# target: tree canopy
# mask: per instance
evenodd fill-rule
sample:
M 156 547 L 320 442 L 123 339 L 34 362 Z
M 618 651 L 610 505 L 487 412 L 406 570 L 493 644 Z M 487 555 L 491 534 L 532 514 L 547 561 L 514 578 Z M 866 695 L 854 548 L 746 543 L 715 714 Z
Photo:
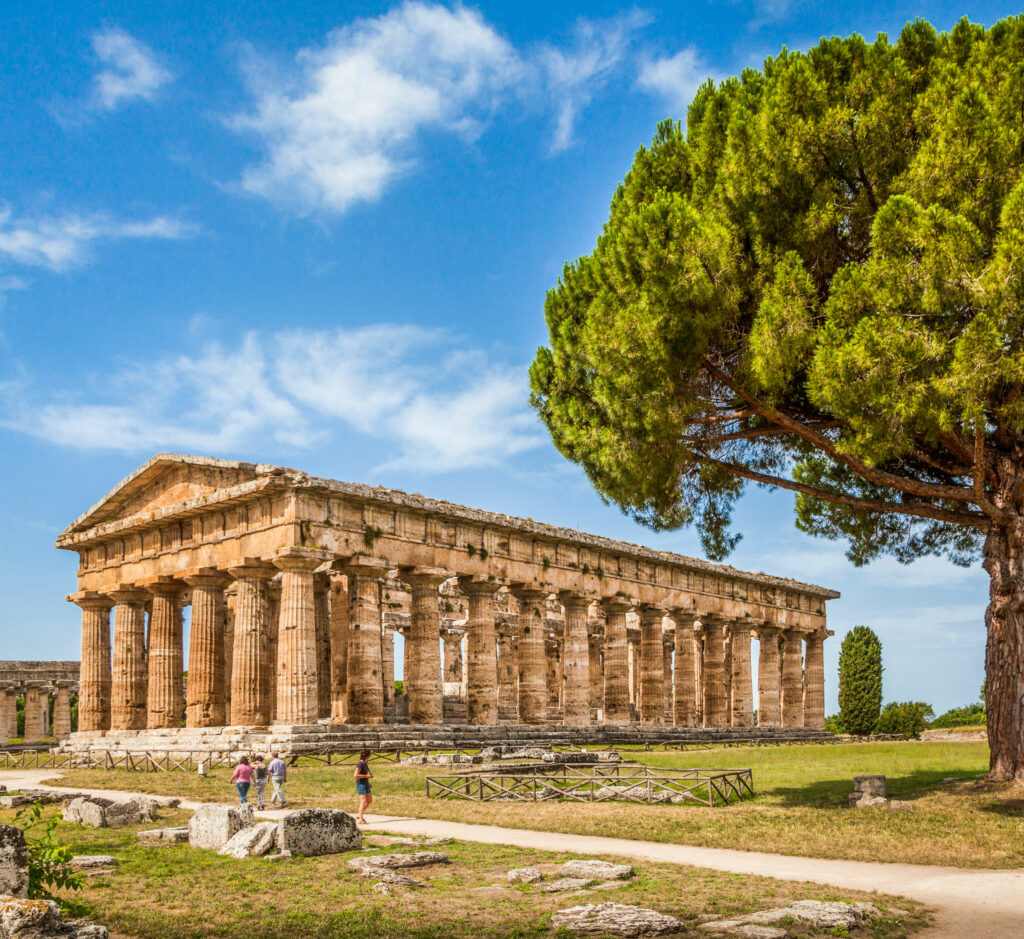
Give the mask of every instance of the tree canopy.
M 695 523 L 709 557 L 724 558 L 739 539 L 729 526 L 733 504 L 748 481 L 794 490 L 797 525 L 809 533 L 844 539 L 855 564 L 888 551 L 904 561 L 940 553 L 963 565 L 976 558 L 985 533 L 1021 513 L 1024 410 L 1024 18 L 1015 16 L 986 29 L 965 20 L 943 35 L 921 20 L 907 25 L 894 44 L 881 34 L 873 44 L 856 35 L 823 40 L 807 53 L 782 52 L 758 69 L 700 89 L 688 111 L 686 127 L 665 120 L 619 186 L 594 252 L 568 264 L 545 304 L 551 347 L 539 349 L 531 370 L 532 399 L 560 452 L 583 467 L 600 494 L 649 527 L 665 530 Z

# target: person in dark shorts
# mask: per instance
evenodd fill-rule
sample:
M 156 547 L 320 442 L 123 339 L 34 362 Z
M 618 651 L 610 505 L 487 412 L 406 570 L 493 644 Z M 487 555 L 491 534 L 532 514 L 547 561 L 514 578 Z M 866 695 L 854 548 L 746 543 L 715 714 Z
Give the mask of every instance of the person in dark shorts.
M 354 775 L 356 784 L 356 790 L 359 797 L 359 806 L 357 818 L 357 824 L 366 824 L 364 813 L 373 800 L 370 781 L 372 777 L 368 764 L 370 749 L 363 749 L 360 754 L 360 758 L 357 763 Z

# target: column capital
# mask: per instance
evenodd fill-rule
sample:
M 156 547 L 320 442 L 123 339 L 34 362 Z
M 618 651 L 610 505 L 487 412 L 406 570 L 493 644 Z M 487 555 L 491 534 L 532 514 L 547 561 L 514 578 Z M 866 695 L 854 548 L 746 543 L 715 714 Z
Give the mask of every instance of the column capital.
M 320 570 L 314 572 L 314 583 L 317 588 L 324 589 L 329 589 L 331 584 L 331 571 L 318 571 Z
M 460 591 L 467 595 L 486 595 L 495 593 L 505 584 L 502 579 L 472 575 L 458 575 L 458 584 Z
M 108 610 L 114 605 L 112 600 L 106 594 L 99 591 L 90 590 L 69 594 L 66 599 L 75 604 L 84 610 Z
M 180 572 L 176 576 L 190 586 L 195 587 L 207 587 L 222 588 L 227 586 L 232 580 L 231 574 L 213 567 L 190 568 Z
M 652 624 L 656 621 L 659 625 L 667 614 L 665 607 L 659 604 L 649 603 L 642 603 L 639 608 L 641 624 Z
M 701 617 L 698 611 L 691 607 L 672 607 L 668 609 L 668 614 L 676 625 L 683 624 L 681 625 L 692 627 L 695 621 Z
M 763 621 L 754 627 L 758 637 L 759 641 L 775 638 L 777 639 L 781 631 L 781 627 L 777 624 L 771 621 Z
M 534 584 L 522 582 L 515 582 L 510 585 L 510 591 L 516 599 L 526 603 L 547 601 L 546 600 L 552 591 L 538 586 Z
M 385 559 L 360 555 L 340 561 L 340 566 L 337 570 L 347 576 L 354 576 L 377 579 L 383 577 L 389 569 L 389 564 Z
M 179 598 L 186 588 L 185 584 L 174 576 L 160 575 L 146 580 L 140 584 L 152 595 L 171 598 Z
M 596 597 L 575 591 L 571 590 L 562 590 L 558 592 L 559 601 L 565 608 L 589 609 L 590 605 L 596 600 Z
M 289 546 L 278 550 L 272 558 L 271 563 L 282 571 L 312 571 L 333 558 L 331 554 L 321 549 L 317 549 L 300 546 Z
M 447 570 L 440 568 L 420 566 L 404 566 L 400 570 L 401 579 L 411 586 L 424 587 L 436 587 L 452 576 Z
M 106 596 L 112 600 L 118 605 L 141 605 L 145 603 L 149 600 L 149 594 L 143 589 L 133 584 L 119 584 L 116 588 L 106 591 Z
M 634 605 L 633 601 L 626 597 L 615 595 L 617 596 L 603 597 L 598 601 L 602 609 L 606 614 L 624 614 L 633 609 Z

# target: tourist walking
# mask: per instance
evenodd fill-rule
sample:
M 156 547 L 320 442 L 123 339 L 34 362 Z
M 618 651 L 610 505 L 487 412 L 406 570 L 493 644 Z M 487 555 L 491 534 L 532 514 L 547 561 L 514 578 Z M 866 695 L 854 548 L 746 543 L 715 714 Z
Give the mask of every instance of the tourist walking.
M 247 796 L 254 774 L 254 768 L 250 765 L 248 757 L 242 756 L 238 762 L 229 781 L 235 785 L 239 795 L 241 805 L 247 804 Z
M 354 775 L 356 783 L 356 790 L 359 797 L 359 807 L 356 822 L 360 824 L 367 824 L 363 814 L 373 801 L 370 780 L 372 776 L 368 764 L 370 749 L 363 749 L 360 754 L 360 758 L 357 763 Z
M 268 778 L 268 772 L 263 756 L 259 755 L 255 757 L 254 776 L 254 780 L 256 792 L 257 806 L 260 811 L 265 810 L 265 790 Z
M 282 809 L 287 805 L 286 796 L 287 766 L 278 753 L 274 752 L 270 763 L 267 769 L 271 780 L 272 787 L 271 806 L 279 802 Z

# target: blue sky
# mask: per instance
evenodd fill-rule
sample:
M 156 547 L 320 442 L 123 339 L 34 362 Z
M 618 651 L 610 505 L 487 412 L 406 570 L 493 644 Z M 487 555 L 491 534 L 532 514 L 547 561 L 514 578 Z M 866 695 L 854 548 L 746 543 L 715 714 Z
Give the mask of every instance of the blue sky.
M 546 4 L 107 3 L 63 1 L 8 6 L 0 44 L 0 375 L 1 658 L 77 658 L 80 618 L 63 597 L 74 588 L 75 557 L 53 549 L 54 537 L 66 524 L 155 451 L 169 450 L 285 464 L 323 475 L 396 487 L 699 556 L 693 532 L 653 535 L 601 504 L 579 472 L 556 454 L 526 403 L 525 367 L 544 340 L 543 299 L 566 260 L 591 250 L 616 185 L 661 118 L 680 117 L 699 83 L 757 64 L 783 46 L 806 49 L 824 35 L 896 33 L 918 14 L 946 30 L 962 15 L 986 24 L 1016 11 L 1010 4 L 811 4 L 784 0 L 625 6 L 605 2 Z M 983 674 L 986 577 L 931 558 L 904 568 L 889 559 L 855 570 L 837 546 L 796 532 L 790 495 L 751 490 L 735 519 L 745 536 L 730 563 L 834 586 L 844 594 L 828 608 L 836 638 L 827 644 L 829 711 L 834 710 L 839 639 L 851 626 L 866 622 L 884 639 L 886 698 L 924 699 L 943 709 L 974 699 Z

